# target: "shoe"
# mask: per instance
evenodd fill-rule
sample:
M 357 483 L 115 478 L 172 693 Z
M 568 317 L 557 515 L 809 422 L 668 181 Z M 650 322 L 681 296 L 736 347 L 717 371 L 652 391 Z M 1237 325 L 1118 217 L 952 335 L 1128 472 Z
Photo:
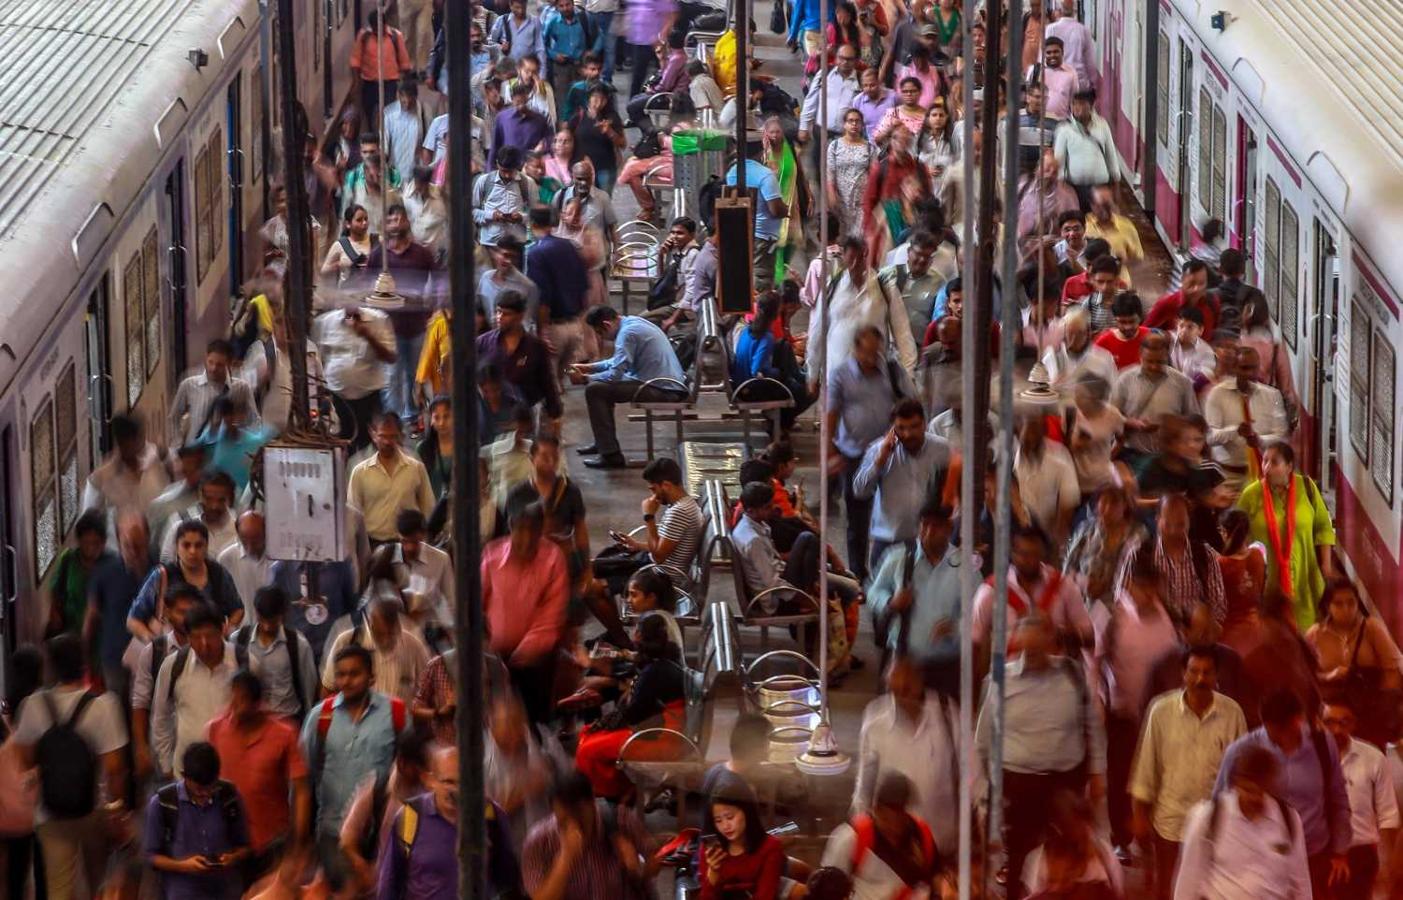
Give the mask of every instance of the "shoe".
M 610 454 L 584 460 L 584 465 L 589 468 L 604 470 L 610 470 L 623 469 L 627 468 L 627 461 L 622 454 Z
M 582 446 L 576 448 L 577 453 L 583 456 L 597 455 L 599 452 L 597 445 L 593 444 Z
M 582 687 L 570 695 L 558 701 L 556 707 L 560 712 L 573 712 L 598 707 L 603 704 L 603 697 L 597 690 Z

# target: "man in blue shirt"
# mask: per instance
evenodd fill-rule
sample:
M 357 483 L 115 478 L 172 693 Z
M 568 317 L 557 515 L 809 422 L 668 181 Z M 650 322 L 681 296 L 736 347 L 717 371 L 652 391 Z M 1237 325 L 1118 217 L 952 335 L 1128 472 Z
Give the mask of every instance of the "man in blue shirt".
M 242 880 L 238 866 L 251 852 L 246 816 L 236 787 L 220 778 L 220 758 L 212 744 L 198 741 L 187 748 L 183 756 L 183 778 L 157 792 L 147 805 L 143 843 L 153 869 L 162 873 L 162 897 L 166 900 L 206 898 L 239 898 L 242 893 Z
M 591 309 L 584 318 L 601 342 L 613 341 L 616 351 L 611 359 L 571 366 L 569 375 L 574 384 L 587 384 L 585 395 L 595 443 L 579 450 L 584 454 L 598 454 L 597 458 L 585 460 L 585 465 L 592 468 L 615 469 L 627 467 L 616 434 L 613 409 L 617 404 L 640 400 L 661 401 L 679 399 L 687 393 L 686 376 L 668 339 L 658 326 L 639 316 L 621 317 L 612 307 L 600 306 Z M 659 384 L 645 386 L 650 380 L 669 379 Z
M 859 497 L 875 498 L 871 526 L 871 551 L 869 563 L 879 561 L 889 546 L 898 543 L 912 547 L 917 537 L 920 511 L 933 487 L 937 492 L 941 486 L 935 480 L 944 475 L 950 464 L 950 448 L 944 440 L 926 433 L 926 419 L 923 406 L 918 399 L 907 397 L 898 402 L 892 412 L 892 426 L 884 437 L 869 447 L 854 478 L 853 491 Z
M 552 87 L 558 104 L 563 102 L 572 83 L 578 79 L 578 64 L 584 53 L 592 47 L 586 21 L 575 12 L 574 0 L 557 0 L 556 7 L 559 14 L 548 19 L 543 18 L 542 43 Z
M 106 552 L 99 558 L 88 579 L 87 589 L 88 607 L 84 630 L 85 642 L 90 649 L 90 657 L 100 661 L 105 686 L 121 697 L 129 696 L 131 675 L 121 661 L 132 636 L 126 627 L 127 613 L 155 563 L 151 553 L 149 528 L 142 510 L 129 509 L 116 516 L 116 531 L 120 553 Z
M 783 200 L 778 180 L 772 170 L 763 163 L 763 145 L 759 141 L 747 143 L 746 188 L 755 190 L 758 197 L 755 210 L 754 250 L 754 284 L 757 295 L 773 286 L 776 248 L 779 240 L 783 221 L 789 214 L 788 206 Z M 738 165 L 733 165 L 727 173 L 726 184 L 733 187 L 737 182 Z

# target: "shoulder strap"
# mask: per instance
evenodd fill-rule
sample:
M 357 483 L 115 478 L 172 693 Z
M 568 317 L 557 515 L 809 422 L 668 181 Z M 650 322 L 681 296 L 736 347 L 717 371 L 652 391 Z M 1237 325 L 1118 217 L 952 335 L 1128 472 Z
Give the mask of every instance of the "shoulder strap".
M 1330 796 L 1335 779 L 1335 767 L 1331 765 L 1331 759 L 1328 748 L 1325 743 L 1328 739 L 1322 730 L 1311 727 L 1311 738 L 1321 771 L 1323 789 L 1324 795 L 1322 799 L 1325 815 L 1329 832 L 1333 835 L 1335 830 L 1335 815 L 1334 806 L 1330 801 Z M 1289 829 L 1290 819 L 1287 815 L 1287 824 Z
M 411 853 L 417 836 L 418 818 L 418 813 L 412 802 L 402 805 L 399 826 L 397 830 L 397 836 L 407 857 Z
M 906 551 L 906 555 L 903 561 L 902 580 L 901 584 L 903 589 L 908 589 L 912 587 L 914 579 L 914 569 L 919 549 L 914 548 Z
M 153 687 L 158 676 L 160 667 L 168 653 L 168 645 L 169 639 L 168 635 L 163 633 L 152 640 L 150 645 L 151 653 L 150 673 Z
M 855 875 L 859 865 L 870 850 L 875 840 L 875 825 L 871 816 L 867 814 L 861 814 L 854 817 L 850 824 L 855 834 L 855 840 L 851 858 L 851 872 Z
M 174 704 L 176 684 L 178 680 L 181 676 L 188 662 L 190 651 L 188 646 L 180 649 L 177 653 L 174 661 L 171 676 L 168 685 L 168 701 Z
M 300 633 L 284 622 L 283 633 L 289 658 L 293 687 L 298 703 L 298 712 L 299 718 L 307 709 L 306 687 L 302 682 L 302 675 L 300 667 L 301 651 L 298 640 Z
M 247 639 L 236 639 L 234 646 L 235 659 L 237 668 L 243 670 L 250 670 L 250 660 L 249 645 Z M 242 634 L 238 637 L 242 638 Z
M 406 710 L 406 706 L 403 700 L 396 696 L 389 696 L 391 706 L 392 722 L 396 736 L 398 736 L 404 729 L 407 721 Z
M 92 691 L 85 691 L 77 703 L 73 712 L 69 717 L 68 724 L 71 727 L 76 727 L 81 717 L 88 707 L 99 695 Z
M 170 851 L 172 844 L 179 811 L 178 782 L 170 784 L 159 790 L 157 794 L 158 806 L 162 826 L 163 842 L 162 850 Z

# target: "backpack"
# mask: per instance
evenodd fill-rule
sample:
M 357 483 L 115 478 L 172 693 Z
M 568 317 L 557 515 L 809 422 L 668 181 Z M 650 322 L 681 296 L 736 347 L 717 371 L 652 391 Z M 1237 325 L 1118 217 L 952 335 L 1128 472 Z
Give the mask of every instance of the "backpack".
M 357 842 L 357 849 L 362 859 L 369 861 L 377 859 L 381 827 L 389 799 L 388 783 L 390 771 L 377 774 L 372 787 L 371 800 L 371 815 L 366 827 Z M 411 849 L 417 828 L 417 817 L 410 825 L 409 838 L 405 844 L 406 850 Z M 405 803 L 406 818 L 410 817 L 410 805 Z M 404 831 L 403 821 L 400 830 Z
M 307 711 L 307 686 L 302 683 L 300 663 L 301 651 L 298 639 L 299 633 L 284 622 L 282 629 L 289 661 L 294 692 L 298 702 L 298 714 L 299 720 Z M 238 667 L 242 669 L 249 669 L 249 645 L 253 637 L 256 625 L 250 624 L 242 627 L 235 633 L 234 640 L 235 657 Z
M 860 814 L 854 818 L 850 824 L 855 834 L 856 839 L 853 847 L 849 871 L 855 874 L 859 866 L 871 849 L 875 842 L 876 832 L 875 823 L 869 814 Z M 930 827 L 922 819 L 914 818 L 921 844 L 923 856 L 928 860 L 937 861 L 937 848 Z M 903 883 L 902 887 L 892 896 L 891 900 L 906 900 L 913 894 L 912 887 Z
M 40 693 L 52 723 L 40 738 L 35 748 L 35 757 L 38 761 L 41 800 L 51 818 L 58 820 L 78 819 L 93 813 L 97 791 L 98 758 L 93 749 L 76 728 L 80 718 L 98 694 L 84 691 L 67 720 L 61 722 L 50 690 Z
M 159 849 L 169 854 L 172 847 L 179 814 L 179 797 L 178 792 L 179 782 L 174 782 L 160 789 L 156 794 L 162 830 L 162 842 L 159 848 L 147 848 L 151 850 Z M 243 828 L 244 817 L 237 789 L 230 782 L 220 779 L 215 784 L 213 802 L 219 806 L 229 837 Z
M 324 699 L 322 703 L 317 721 L 314 759 L 317 772 L 321 772 L 324 767 L 326 752 L 326 740 L 334 718 L 335 701 L 340 694 L 334 694 Z M 388 696 L 391 706 L 392 722 L 396 737 L 402 732 L 407 720 L 405 703 L 398 697 Z

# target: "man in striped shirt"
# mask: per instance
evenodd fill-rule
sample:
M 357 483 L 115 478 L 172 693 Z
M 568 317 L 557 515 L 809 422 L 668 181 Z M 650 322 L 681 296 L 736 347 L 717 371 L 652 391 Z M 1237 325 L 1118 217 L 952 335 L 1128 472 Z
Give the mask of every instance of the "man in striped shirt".
M 253 425 L 257 422 L 257 407 L 250 385 L 243 379 L 230 374 L 230 364 L 234 356 L 233 346 L 224 339 L 215 339 L 207 345 L 204 372 L 185 378 L 178 387 L 169 412 L 168 440 L 177 446 L 194 444 L 211 419 L 215 401 L 224 395 L 250 412 Z

